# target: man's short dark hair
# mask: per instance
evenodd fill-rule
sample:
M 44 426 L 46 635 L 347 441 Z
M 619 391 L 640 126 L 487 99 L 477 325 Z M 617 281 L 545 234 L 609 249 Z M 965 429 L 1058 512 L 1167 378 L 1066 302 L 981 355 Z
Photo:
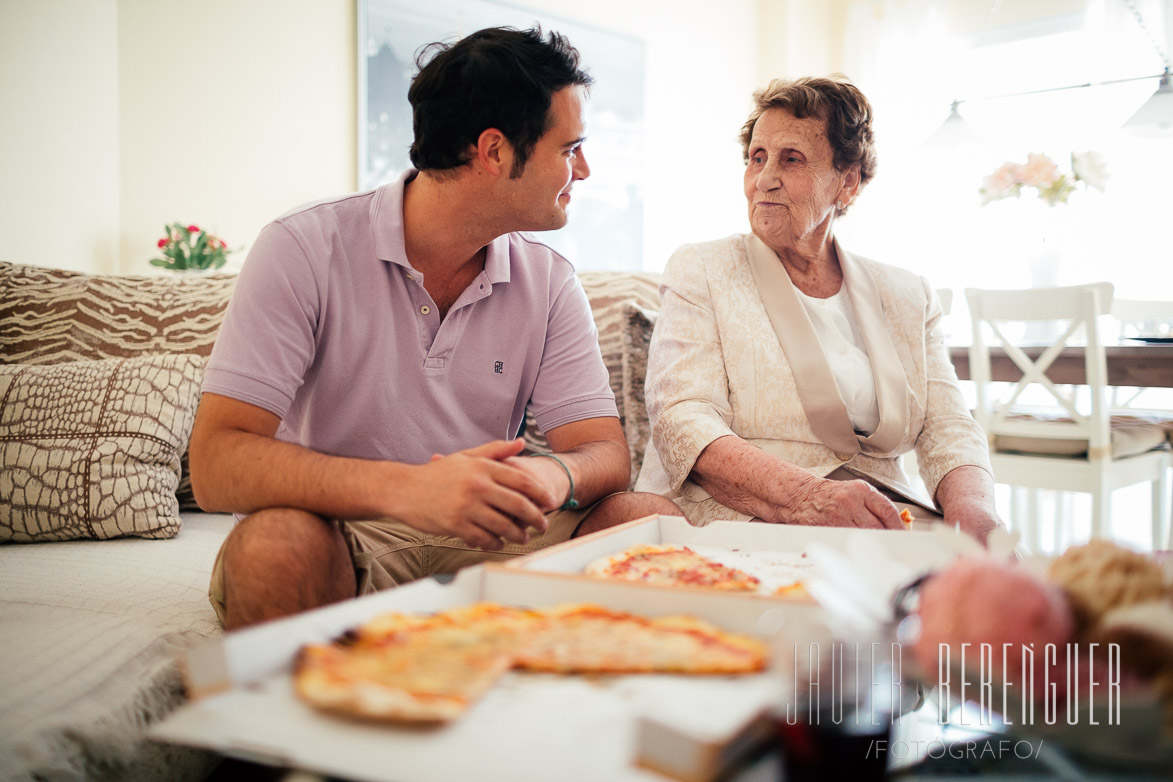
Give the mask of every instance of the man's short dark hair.
M 503 27 L 480 30 L 453 44 L 433 43 L 423 49 L 415 61 L 419 69 L 410 86 L 407 97 L 412 106 L 414 141 L 410 149 L 410 161 L 420 170 L 452 170 L 470 161 L 469 146 L 475 146 L 481 133 L 490 127 L 500 130 L 514 148 L 515 156 L 511 177 L 519 176 L 538 139 L 549 129 L 552 94 L 570 85 L 589 87 L 593 79 L 579 67 L 579 54 L 564 36 L 552 31 L 543 38 L 541 27 L 525 30 Z

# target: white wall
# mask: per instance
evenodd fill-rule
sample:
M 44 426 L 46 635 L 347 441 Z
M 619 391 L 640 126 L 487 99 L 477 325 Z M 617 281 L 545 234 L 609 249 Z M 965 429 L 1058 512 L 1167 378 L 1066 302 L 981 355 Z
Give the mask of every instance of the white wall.
M 146 271 L 165 222 L 195 223 L 214 231 L 234 247 L 250 244 L 264 223 L 298 204 L 353 190 L 356 173 L 355 3 L 351 0 L 283 0 L 279 3 L 242 0 L 120 0 L 118 25 L 120 84 L 121 267 L 124 272 Z M 243 251 L 231 257 L 237 264 L 243 260 Z
M 0 102 L 6 119 L 0 126 L 0 259 L 101 272 L 146 273 L 164 222 L 199 223 L 219 233 L 233 246 L 249 245 L 264 223 L 294 205 L 356 188 L 356 32 L 354 0 L 202 0 L 5 0 L 0 3 Z M 675 246 L 745 230 L 737 133 L 749 108 L 749 95 L 762 81 L 758 52 L 759 13 L 773 1 L 817 5 L 823 0 L 615 0 L 571 4 L 560 0 L 519 0 L 535 10 L 646 40 L 645 267 L 659 269 Z
M 117 0 L 5 0 L 0 3 L 0 260 L 72 269 L 112 272 L 117 270 L 119 211 Z
M 796 78 L 804 76 L 823 76 L 841 70 L 841 38 L 837 31 L 842 29 L 844 0 L 760 0 L 759 23 L 757 36 L 759 81 L 763 87 L 773 78 Z

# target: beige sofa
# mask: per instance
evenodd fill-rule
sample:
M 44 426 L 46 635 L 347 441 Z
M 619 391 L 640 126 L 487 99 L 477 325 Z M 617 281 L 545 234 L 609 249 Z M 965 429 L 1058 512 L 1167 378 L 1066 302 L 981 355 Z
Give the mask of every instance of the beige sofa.
M 91 275 L 0 262 L 0 780 L 181 780 L 205 778 L 219 760 L 211 754 L 143 739 L 144 729 L 176 707 L 183 697 L 176 660 L 181 650 L 221 630 L 205 597 L 214 554 L 233 523 L 230 516 L 199 512 L 186 479 L 186 450 L 203 368 L 236 279 L 230 275 L 140 277 Z M 647 347 L 658 301 L 656 275 L 584 271 L 580 276 L 600 328 L 600 344 L 632 451 L 634 479 L 648 434 L 642 396 Z M 545 445 L 530 419 L 525 434 L 534 449 Z

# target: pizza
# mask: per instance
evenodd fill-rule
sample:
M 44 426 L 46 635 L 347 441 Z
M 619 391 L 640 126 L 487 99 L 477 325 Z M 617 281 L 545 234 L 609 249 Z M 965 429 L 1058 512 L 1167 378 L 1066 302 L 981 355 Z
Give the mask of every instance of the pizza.
M 320 709 L 344 715 L 381 720 L 417 722 L 447 721 L 458 717 L 512 665 L 510 649 L 487 640 L 480 632 L 451 627 L 434 627 L 402 633 L 382 644 L 366 646 L 343 643 L 306 646 L 300 651 L 295 667 L 295 687 L 299 698 Z
M 685 546 L 644 544 L 632 547 L 589 564 L 583 572 L 591 576 L 670 586 L 692 586 L 734 591 L 758 591 L 761 582 L 757 577 L 720 563 Z
M 306 645 L 297 656 L 293 678 L 296 695 L 313 708 L 349 717 L 396 722 L 445 722 L 459 717 L 509 669 L 569 674 L 606 673 L 740 674 L 764 670 L 767 657 L 766 644 L 751 637 L 728 633 L 695 618 L 678 616 L 651 619 L 590 604 L 567 605 L 545 610 L 515 609 L 487 602 L 426 616 L 393 613 L 377 617 L 329 644 Z
M 765 667 L 765 647 L 760 640 L 725 632 L 694 617 L 674 616 L 651 619 L 590 604 L 574 604 L 555 608 L 547 612 L 532 632 L 526 635 L 517 652 L 514 666 L 525 670 L 564 673 L 657 673 L 708 674 L 749 673 Z
M 771 593 L 773 596 L 806 599 L 810 599 L 810 595 L 803 581 L 794 581 L 779 586 Z

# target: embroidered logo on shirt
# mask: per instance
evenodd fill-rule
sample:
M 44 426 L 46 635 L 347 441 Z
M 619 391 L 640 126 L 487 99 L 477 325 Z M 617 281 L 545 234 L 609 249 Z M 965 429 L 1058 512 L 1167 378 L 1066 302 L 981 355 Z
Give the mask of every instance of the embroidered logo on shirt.
M 494 364 L 494 373 L 499 374 L 503 373 L 503 361 L 496 361 Z

